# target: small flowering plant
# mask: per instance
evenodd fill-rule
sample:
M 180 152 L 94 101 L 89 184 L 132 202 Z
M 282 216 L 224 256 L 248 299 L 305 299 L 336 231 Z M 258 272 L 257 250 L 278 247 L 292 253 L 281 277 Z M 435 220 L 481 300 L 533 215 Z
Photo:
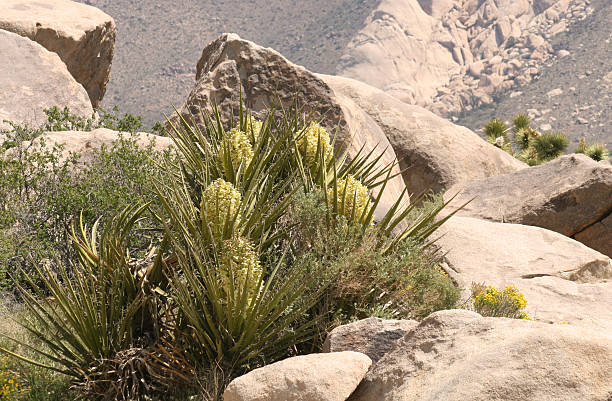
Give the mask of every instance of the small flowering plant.
M 524 310 L 527 304 L 527 302 L 523 294 L 514 286 L 508 286 L 501 290 L 491 286 L 486 286 L 483 284 L 473 284 L 471 289 L 473 298 L 473 304 L 474 310 L 483 316 L 496 317 L 506 317 L 518 319 L 531 319 Z
M 16 376 L 11 372 L 7 370 L 3 370 L 2 366 L 5 365 L 2 360 L 7 358 L 3 356 L 0 360 L 0 400 L 5 401 L 3 400 L 9 401 L 21 399 L 21 395 L 27 391 L 27 387 L 23 386 Z

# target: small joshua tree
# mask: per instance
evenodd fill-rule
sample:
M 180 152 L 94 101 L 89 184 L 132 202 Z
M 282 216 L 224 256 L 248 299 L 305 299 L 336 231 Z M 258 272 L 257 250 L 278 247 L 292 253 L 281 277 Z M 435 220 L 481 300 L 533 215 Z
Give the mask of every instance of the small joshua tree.
M 587 145 L 585 138 L 582 138 L 578 146 L 575 150 L 575 153 L 581 153 L 586 155 L 595 161 L 608 160 L 610 152 L 604 145 L 600 144 L 595 144 Z
M 551 160 L 562 155 L 569 142 L 566 135 L 562 133 L 541 133 L 530 126 L 530 118 L 524 114 L 518 114 L 512 120 L 513 125 L 512 130 L 514 134 L 513 144 L 508 137 L 509 127 L 502 120 L 494 119 L 487 123 L 484 128 L 485 133 L 489 142 L 531 166 L 543 163 Z

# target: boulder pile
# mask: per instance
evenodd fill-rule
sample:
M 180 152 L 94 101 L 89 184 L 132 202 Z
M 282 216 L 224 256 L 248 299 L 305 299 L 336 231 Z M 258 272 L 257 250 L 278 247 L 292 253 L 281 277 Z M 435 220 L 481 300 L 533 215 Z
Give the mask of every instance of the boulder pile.
M 567 51 L 554 52 L 549 40 L 555 34 L 565 30 L 573 21 L 585 18 L 592 11 L 587 0 L 414 0 L 405 1 L 383 0 L 370 15 L 363 28 L 349 44 L 337 68 L 338 74 L 359 80 L 381 89 L 407 103 L 423 106 L 442 116 L 454 114 L 491 102 L 495 93 L 525 84 L 539 76 L 542 66 L 554 58 L 567 56 Z

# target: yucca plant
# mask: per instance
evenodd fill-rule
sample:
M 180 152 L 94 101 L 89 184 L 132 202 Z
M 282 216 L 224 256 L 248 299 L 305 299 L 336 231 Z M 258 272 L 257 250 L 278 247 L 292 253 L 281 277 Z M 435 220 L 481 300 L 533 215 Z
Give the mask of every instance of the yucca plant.
M 544 162 L 549 161 L 563 154 L 564 151 L 567 147 L 569 142 L 567 136 L 562 133 L 545 133 L 536 137 L 533 142 L 533 147 L 536 153 L 539 162 Z
M 292 346 L 310 338 L 315 321 L 297 324 L 305 311 L 318 301 L 318 292 L 311 292 L 316 275 L 304 276 L 287 268 L 286 250 L 279 247 L 278 242 L 290 229 L 279 224 L 297 190 L 303 187 L 299 174 L 291 169 L 292 164 L 294 135 L 292 131 L 272 130 L 270 117 L 256 132 L 233 131 L 230 137 L 242 136 L 249 141 L 241 144 L 243 152 L 239 155 L 217 117 L 204 116 L 205 133 L 183 121 L 181 127 L 171 126 L 171 133 L 177 144 L 182 156 L 177 163 L 166 166 L 176 179 L 158 188 L 163 207 L 158 213 L 164 226 L 169 248 L 177 267 L 171 276 L 171 293 L 179 313 L 177 325 L 183 334 L 179 339 L 193 360 L 198 361 L 202 369 L 219 366 L 229 379 L 252 366 L 272 361 L 287 354 Z M 236 130 L 245 126 L 246 114 Z M 250 157 L 240 159 L 234 156 L 246 154 Z
M 88 397 L 125 400 L 137 399 L 145 389 L 152 393 L 154 388 L 160 392 L 173 382 L 173 377 L 188 378 L 172 373 L 171 366 L 179 357 L 175 354 L 167 364 L 162 353 L 151 349 L 162 340 L 164 315 L 168 312 L 159 298 L 167 284 L 163 272 L 165 263 L 153 249 L 150 256 L 139 260 L 131 258 L 127 251 L 127 242 L 134 226 L 146 210 L 147 205 L 129 207 L 107 223 L 102 233 L 98 233 L 98 222 L 90 230 L 82 224 L 71 235 L 78 261 L 71 269 L 58 262 L 59 275 L 51 265 L 36 266 L 37 280 L 24 274 L 28 281 L 29 289 L 16 282 L 17 289 L 24 300 L 30 319 L 21 323 L 46 349 L 38 348 L 14 339 L 19 344 L 48 359 L 50 364 L 40 363 L 3 348 L 2 351 L 30 363 L 57 371 L 71 377 L 73 384 Z M 157 361 L 129 370 L 133 363 L 127 363 L 128 367 L 120 370 L 116 367 L 123 364 L 128 351 L 140 355 L 148 355 L 148 361 Z M 153 373 L 157 365 L 157 378 Z
M 586 155 L 595 161 L 608 160 L 610 152 L 604 145 L 600 144 L 595 144 L 587 145 L 587 144 L 584 138 L 582 138 L 577 148 L 575 149 L 575 153 L 581 153 Z
M 292 248 L 284 246 L 293 226 L 282 223 L 297 193 L 319 191 L 324 195 L 327 208 L 327 225 L 334 228 L 340 221 L 348 221 L 347 230 L 356 230 L 363 235 L 374 230 L 378 251 L 384 253 L 409 237 L 417 241 L 423 240 L 445 221 L 434 222 L 435 216 L 443 206 L 416 219 L 415 223 L 394 233 L 417 205 L 409 202 L 406 191 L 374 221 L 376 211 L 395 165 L 380 165 L 381 154 L 362 150 L 349 160 L 343 145 L 318 124 L 309 123 L 301 115 L 298 107 L 282 111 L 279 118 L 272 109 L 260 124 L 242 109 L 230 133 L 226 132 L 216 110 L 212 116 L 203 115 L 199 120 L 204 122 L 202 130 L 181 119 L 179 125 L 170 126 L 170 132 L 182 156 L 176 164 L 167 167 L 175 178 L 171 184 L 158 189 L 163 205 L 159 214 L 164 223 L 169 244 L 180 270 L 173 278 L 173 293 L 186 325 L 192 329 L 201 358 L 237 371 L 245 366 L 270 361 L 287 353 L 289 347 L 309 338 L 314 320 L 295 326 L 303 314 L 316 303 L 329 282 L 313 283 L 315 277 L 322 277 L 316 270 L 306 273 L 291 268 Z M 241 138 L 236 147 L 234 138 Z

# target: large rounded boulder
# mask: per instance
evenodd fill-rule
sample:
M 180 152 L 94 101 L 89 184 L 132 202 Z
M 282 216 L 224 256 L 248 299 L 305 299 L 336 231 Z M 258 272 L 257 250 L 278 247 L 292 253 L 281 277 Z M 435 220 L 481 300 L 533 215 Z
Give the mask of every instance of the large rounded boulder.
M 68 106 L 73 114 L 88 117 L 92 116 L 93 110 L 87 93 L 81 84 L 76 82 L 58 55 L 47 50 L 39 44 L 17 34 L 0 29 L 0 52 L 5 62 L 0 63 L 0 129 L 7 129 L 11 127 L 2 120 L 34 126 L 38 126 L 48 120 L 43 110 L 55 106 Z
M 74 79 L 84 87 L 87 92 L 93 107 L 97 107 L 104 96 L 109 78 L 114 50 L 116 31 L 114 20 L 108 15 L 96 8 L 88 5 L 68 0 L 2 0 L 2 12 L 0 12 L 0 29 L 13 32 L 37 42 L 50 51 L 56 53 L 65 64 Z

